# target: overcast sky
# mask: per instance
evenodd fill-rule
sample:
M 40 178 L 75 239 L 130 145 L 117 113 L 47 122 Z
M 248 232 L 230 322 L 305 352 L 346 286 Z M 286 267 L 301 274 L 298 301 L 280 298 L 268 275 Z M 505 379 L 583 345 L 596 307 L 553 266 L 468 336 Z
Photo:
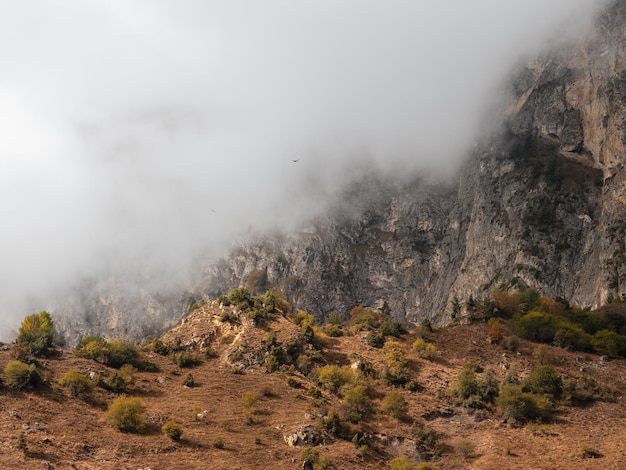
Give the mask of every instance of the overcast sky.
M 582 31 L 582 18 L 590 18 L 599 0 L 484 0 L 412 1 L 324 0 L 298 1 L 124 0 L 0 0 L 0 313 L 5 323 L 16 325 L 33 308 L 44 308 L 47 296 L 81 277 L 103 269 L 122 270 L 130 266 L 184 263 L 202 249 L 221 250 L 232 237 L 250 229 L 297 222 L 318 208 L 323 195 L 337 189 L 359 162 L 372 162 L 384 169 L 414 170 L 425 166 L 452 167 L 474 139 L 486 106 L 512 66 L 525 54 L 532 54 L 550 38 Z

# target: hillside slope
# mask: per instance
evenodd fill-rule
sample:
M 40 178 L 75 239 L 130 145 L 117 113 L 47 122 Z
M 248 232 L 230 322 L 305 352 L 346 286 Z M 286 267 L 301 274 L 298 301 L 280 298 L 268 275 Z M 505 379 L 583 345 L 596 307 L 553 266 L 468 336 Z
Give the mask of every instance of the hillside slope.
M 420 329 L 387 341 L 398 341 L 408 360 L 407 379 L 419 385 L 412 391 L 385 382 L 386 350 L 370 347 L 364 331 L 332 339 L 316 330 L 317 342 L 307 343 L 305 330 L 281 315 L 273 315 L 258 326 L 231 307 L 220 308 L 216 302 L 206 302 L 160 338 L 164 344 L 194 354 L 202 361 L 194 367 L 181 369 L 169 358 L 145 349 L 141 357 L 159 367 L 157 372 L 136 371 L 136 381 L 125 393 L 141 400 L 146 410 L 146 426 L 138 433 L 122 433 L 104 422 L 104 411 L 117 395 L 98 386 L 84 398 L 73 397 L 57 381 L 72 368 L 87 376 L 93 372 L 104 378 L 116 370 L 65 351 L 38 362 L 46 385 L 18 391 L 4 385 L 1 389 L 0 426 L 4 431 L 0 441 L 0 458 L 3 468 L 158 469 L 182 468 L 249 469 L 263 468 L 301 469 L 303 448 L 313 445 L 326 467 L 339 469 L 388 468 L 391 459 L 404 455 L 414 462 L 430 461 L 440 469 L 597 468 L 598 463 L 607 468 L 624 468 L 626 460 L 624 393 L 626 389 L 626 363 L 623 359 L 606 361 L 593 354 L 575 354 L 548 345 L 537 358 L 535 344 L 521 340 L 516 353 L 486 341 L 489 326 L 485 323 L 450 327 L 428 333 Z M 494 372 L 500 383 L 508 370 L 516 368 L 522 380 L 543 360 L 553 364 L 565 381 L 593 380 L 611 392 L 609 401 L 594 401 L 583 407 L 560 404 L 556 415 L 545 424 L 510 426 L 502 420 L 498 407 L 489 403 L 483 410 L 462 407 L 451 390 L 469 359 Z M 286 364 L 268 373 L 267 358 L 275 346 L 311 358 L 317 367 L 354 365 L 355 377 L 370 389 L 371 411 L 352 424 L 349 391 L 334 393 L 320 384 L 314 375 L 303 376 L 301 359 L 295 367 Z M 410 345 L 423 335 L 441 352 L 433 361 L 421 359 Z M 405 414 L 396 418 L 384 405 L 385 396 L 391 392 L 399 393 L 409 404 Z M 181 441 L 173 441 L 162 434 L 160 428 L 168 420 L 175 420 L 184 429 Z M 0 351 L 0 369 L 15 355 L 15 345 L 4 345 Z M 331 413 L 337 410 L 342 429 L 340 437 L 326 424 Z M 585 446 L 601 454 L 600 460 L 581 458 L 580 449 Z M 188 372 L 194 376 L 195 387 L 187 388 L 181 384 Z M 23 432 L 28 450 L 23 452 L 17 448 L 18 436 Z M 250 391 L 256 399 L 248 409 L 242 398 Z M 354 434 L 363 440 L 356 446 L 352 443 Z M 298 434 L 306 439 L 292 445 Z

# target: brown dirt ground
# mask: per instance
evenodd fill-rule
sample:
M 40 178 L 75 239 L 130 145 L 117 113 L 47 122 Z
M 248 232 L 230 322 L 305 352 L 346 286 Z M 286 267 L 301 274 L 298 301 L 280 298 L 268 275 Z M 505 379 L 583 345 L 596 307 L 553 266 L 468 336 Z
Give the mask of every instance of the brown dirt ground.
M 146 409 L 147 425 L 140 434 L 121 433 L 104 422 L 104 410 L 116 395 L 97 387 L 87 401 L 75 398 L 57 382 L 70 368 L 107 375 L 113 370 L 65 351 L 41 362 L 50 384 L 33 390 L 15 391 L 4 386 L 0 388 L 0 467 L 10 469 L 72 468 L 81 469 L 184 469 L 199 468 L 222 469 L 301 469 L 300 447 L 289 447 L 282 436 L 305 425 L 319 426 L 319 416 L 326 408 L 342 409 L 338 397 L 324 391 L 327 402 L 323 407 L 307 391 L 312 384 L 298 373 L 283 372 L 267 373 L 263 366 L 247 366 L 244 374 L 236 374 L 226 356 L 244 343 L 248 352 L 258 349 L 268 332 L 247 325 L 222 325 L 217 319 L 219 308 L 213 303 L 192 313 L 183 323 L 162 337 L 167 344 L 179 336 L 184 344 L 210 342 L 221 355 L 190 369 L 179 369 L 170 359 L 145 351 L 144 358 L 157 364 L 159 372 L 138 372 L 136 383 L 127 393 L 140 398 Z M 410 357 L 413 377 L 424 387 L 420 392 L 403 392 L 410 404 L 409 417 L 429 425 L 443 435 L 446 452 L 432 460 L 439 469 L 557 469 L 626 468 L 626 409 L 623 396 L 626 389 L 626 360 L 612 360 L 601 366 L 600 357 L 550 347 L 543 359 L 553 364 L 565 378 L 590 377 L 621 392 L 616 403 L 595 403 L 585 408 L 562 406 L 555 421 L 541 426 L 510 427 L 503 423 L 494 407 L 478 416 L 457 405 L 449 389 L 466 361 L 471 358 L 484 367 L 493 367 L 501 380 L 507 367 L 515 364 L 523 378 L 540 362 L 531 354 L 537 345 L 522 341 L 517 354 L 486 342 L 488 326 L 482 323 L 441 329 L 428 336 L 442 353 L 439 362 L 424 361 L 411 352 L 410 346 L 417 336 L 414 332 L 401 339 Z M 352 442 L 331 439 L 317 448 L 320 454 L 330 457 L 338 469 L 389 468 L 388 461 L 397 455 L 412 452 L 407 435 L 408 424 L 379 413 L 361 428 L 372 437 L 365 457 L 358 456 Z M 329 363 L 349 364 L 351 352 L 358 352 L 382 371 L 382 351 L 368 346 L 362 333 L 331 340 L 325 355 Z M 246 423 L 239 400 L 244 391 L 270 391 L 260 398 L 251 424 Z M 298 335 L 297 327 L 281 317 L 265 326 L 277 331 L 279 342 Z M 160 428 L 167 418 L 176 420 L 184 430 L 182 441 L 174 442 L 162 434 Z M 601 459 L 580 459 L 577 449 L 584 444 L 601 452 Z M 29 451 L 26 456 L 16 448 L 16 440 L 25 425 L 33 430 L 25 434 Z M 469 439 L 476 447 L 468 458 L 454 449 L 460 439 Z M 13 357 L 12 345 L 0 351 L 0 369 Z M 185 388 L 181 383 L 188 371 L 193 374 L 197 387 Z M 378 402 L 392 388 L 377 380 Z M 290 376 L 304 385 L 299 390 L 286 385 Z M 223 439 L 224 449 L 214 448 L 215 438 Z

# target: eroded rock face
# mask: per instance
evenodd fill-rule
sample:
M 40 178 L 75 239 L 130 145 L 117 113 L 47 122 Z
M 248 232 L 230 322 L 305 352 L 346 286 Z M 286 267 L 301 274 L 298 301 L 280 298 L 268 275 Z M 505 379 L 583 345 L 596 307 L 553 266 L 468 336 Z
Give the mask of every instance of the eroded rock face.
M 284 434 L 284 441 L 291 447 L 304 447 L 315 446 L 323 443 L 324 439 L 320 431 L 312 426 L 304 426 L 300 428 Z
M 244 284 L 252 271 L 265 270 L 270 284 L 284 291 L 295 307 L 306 309 L 321 319 L 335 309 L 345 316 L 354 305 L 382 306 L 385 302 L 395 317 L 415 321 L 427 318 L 440 325 L 450 320 L 453 299 L 481 298 L 503 283 L 535 287 L 547 295 L 563 297 L 584 306 L 600 306 L 609 295 L 619 295 L 626 290 L 622 279 L 626 271 L 625 220 L 626 210 L 626 150 L 626 2 L 617 2 L 603 14 L 595 29 L 575 44 L 550 52 L 520 72 L 512 83 L 510 103 L 502 130 L 477 146 L 456 179 L 446 184 L 420 179 L 401 184 L 372 176 L 354 184 L 330 214 L 297 233 L 247 244 L 208 270 L 206 282 L 212 295 Z
M 453 299 L 485 298 L 494 287 L 506 284 L 534 287 L 546 295 L 563 297 L 580 305 L 593 307 L 604 303 L 608 296 L 626 293 L 626 149 L 626 1 L 619 0 L 604 12 L 593 31 L 587 32 L 576 43 L 545 54 L 519 72 L 511 82 L 510 100 L 500 130 L 476 146 L 455 179 L 439 183 L 422 176 L 400 182 L 371 175 L 351 185 L 329 214 L 312 222 L 297 233 L 269 237 L 242 245 L 218 263 L 208 267 L 198 289 L 215 296 L 247 283 L 252 273 L 265 272 L 266 285 L 283 290 L 294 307 L 306 309 L 321 319 L 334 310 L 345 316 L 357 304 L 389 309 L 395 318 L 418 322 L 426 317 L 439 326 L 451 320 Z M 76 339 L 82 334 L 97 333 L 141 339 L 176 322 L 194 301 L 189 295 L 146 291 L 127 293 L 122 289 L 97 287 L 85 298 L 70 302 L 63 320 L 58 322 L 68 337 Z

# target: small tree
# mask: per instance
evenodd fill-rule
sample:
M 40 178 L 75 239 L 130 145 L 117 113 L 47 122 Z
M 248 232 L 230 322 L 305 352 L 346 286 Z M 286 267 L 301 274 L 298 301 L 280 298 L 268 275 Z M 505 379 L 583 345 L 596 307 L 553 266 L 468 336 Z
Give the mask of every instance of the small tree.
M 128 397 L 125 395 L 119 395 L 109 406 L 105 415 L 106 421 L 119 430 L 123 432 L 138 432 L 144 426 L 145 420 L 145 410 L 139 398 Z
M 54 333 L 54 327 L 52 319 L 50 315 L 47 311 L 43 311 L 38 314 L 33 314 L 26 317 L 19 328 L 18 335 L 16 340 L 17 344 L 24 348 L 28 353 L 36 356 L 47 355 L 53 347 Z

